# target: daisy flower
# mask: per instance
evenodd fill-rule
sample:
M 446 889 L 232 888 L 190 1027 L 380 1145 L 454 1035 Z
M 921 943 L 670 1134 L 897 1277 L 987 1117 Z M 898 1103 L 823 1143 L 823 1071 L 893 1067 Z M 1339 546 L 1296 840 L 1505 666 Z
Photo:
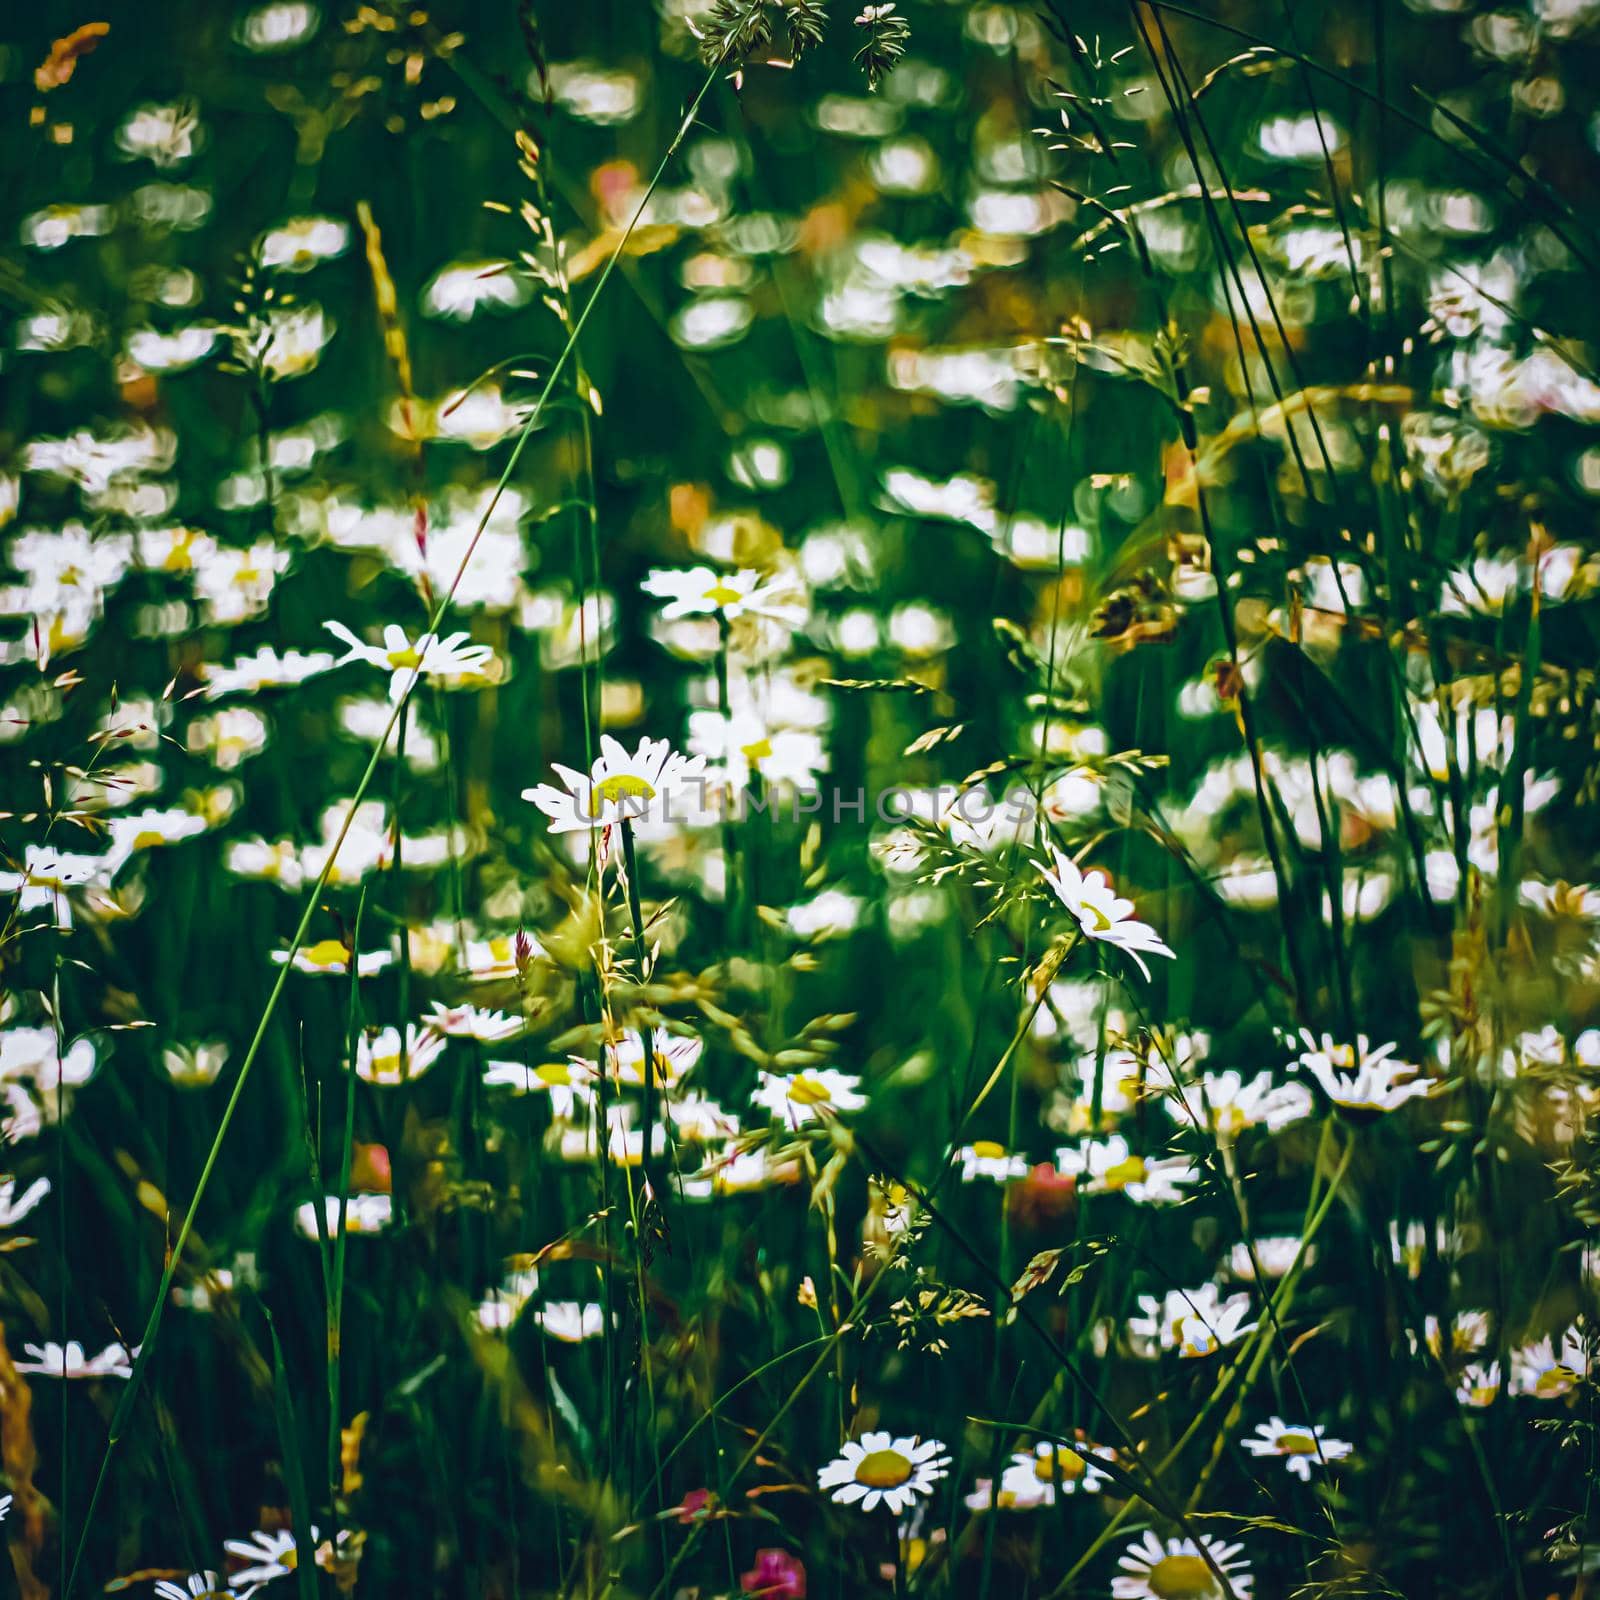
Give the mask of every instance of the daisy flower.
M 1247 1563 L 1239 1559 L 1242 1545 L 1230 1544 L 1202 1533 L 1199 1543 L 1187 1538 L 1162 1540 L 1149 1530 L 1127 1547 L 1118 1564 L 1123 1574 L 1112 1579 L 1113 1600 L 1225 1600 L 1228 1591 L 1211 1570 L 1212 1565 L 1225 1574 L 1235 1594 L 1245 1600 L 1251 1595 L 1253 1582 Z
M 1289 1271 L 1301 1249 L 1301 1240 L 1299 1235 L 1275 1235 L 1256 1237 L 1253 1252 L 1250 1243 L 1241 1241 L 1232 1246 L 1228 1258 L 1228 1271 L 1231 1276 L 1244 1280 L 1255 1279 L 1258 1262 L 1263 1276 L 1270 1279 L 1281 1278 Z M 1308 1263 L 1314 1256 L 1313 1251 L 1307 1254 Z
M 427 1072 L 445 1048 L 445 1038 L 431 1029 L 408 1023 L 403 1059 L 399 1032 L 393 1025 L 361 1036 L 357 1045 L 356 1072 L 362 1081 L 378 1086 L 389 1087 L 417 1079 Z
M 195 1572 L 185 1579 L 183 1585 L 167 1580 L 160 1580 L 155 1583 L 154 1593 L 161 1600 L 235 1600 L 234 1591 L 214 1571 Z
M 961 1165 L 961 1181 L 967 1184 L 983 1177 L 1002 1184 L 1017 1179 L 1025 1178 L 1029 1171 L 1027 1157 L 1021 1153 L 1008 1153 L 1002 1145 L 995 1141 L 979 1140 L 960 1148 L 955 1154 Z
M 1151 1355 L 1157 1350 L 1175 1351 L 1185 1360 L 1208 1356 L 1220 1348 L 1233 1343 L 1255 1328 L 1255 1322 L 1245 1323 L 1251 1307 L 1250 1296 L 1242 1291 L 1223 1299 L 1217 1285 L 1208 1283 L 1191 1290 L 1170 1290 L 1162 1297 L 1142 1293 L 1138 1298 L 1141 1314 L 1128 1318 L 1127 1327 L 1138 1354 Z
M 119 1342 L 112 1343 L 95 1356 L 87 1357 L 83 1345 L 75 1340 L 62 1345 L 53 1341 L 42 1344 L 26 1343 L 24 1347 L 26 1359 L 15 1362 L 15 1370 L 43 1376 L 76 1380 L 112 1377 L 126 1380 L 132 1376 L 132 1363 L 139 1353 L 139 1347 L 129 1348 Z
M 1080 1147 L 1062 1147 L 1056 1152 L 1059 1171 L 1084 1181 L 1080 1184 L 1084 1193 L 1120 1192 L 1137 1203 L 1173 1203 L 1184 1198 L 1183 1187 L 1199 1182 L 1201 1174 L 1197 1166 L 1184 1156 L 1151 1160 L 1131 1152 L 1127 1140 L 1116 1134 L 1103 1139 L 1088 1140 Z
M 243 1569 L 233 1574 L 231 1582 L 237 1586 L 238 1600 L 245 1600 L 263 1585 L 290 1575 L 296 1570 L 298 1550 L 294 1534 L 289 1530 L 255 1531 L 247 1539 L 225 1540 L 223 1547 L 226 1553 L 247 1564 Z M 348 1570 L 359 1557 L 364 1534 L 342 1531 L 337 1535 L 337 1550 L 332 1540 L 319 1540 L 319 1529 L 313 1524 L 309 1530 L 316 1565 L 326 1571 L 338 1573 L 342 1569 Z
M 433 633 L 423 633 L 414 642 L 397 623 L 385 626 L 382 647 L 367 644 L 340 622 L 329 619 L 324 626 L 347 645 L 347 653 L 334 664 L 338 666 L 357 660 L 390 671 L 389 698 L 398 701 L 417 676 L 468 677 L 484 674 L 495 658 L 491 646 L 467 644 L 469 635 L 463 631 L 441 638 Z
M 350 952 L 341 940 L 325 939 L 302 946 L 294 952 L 292 964 L 297 971 L 315 975 L 341 976 L 348 973 Z M 359 975 L 363 977 L 374 975 L 396 960 L 393 951 L 378 950 L 360 953 L 357 964 Z M 270 954 L 273 961 L 282 964 L 290 959 L 288 951 L 275 951 Z
M 1095 1453 L 1086 1446 L 1081 1450 L 1041 1440 L 1031 1452 L 1019 1452 L 1012 1455 L 1010 1464 L 1003 1471 L 997 1505 L 1019 1511 L 1054 1506 L 1058 1494 L 1095 1493 L 1109 1480 L 1108 1475 L 1093 1465 Z
M 1128 953 L 1147 980 L 1151 974 L 1141 953 L 1175 958 L 1175 953 L 1161 939 L 1153 927 L 1133 918 L 1134 904 L 1116 895 L 1104 873 L 1096 870 L 1084 875 L 1069 857 L 1052 845 L 1050 851 L 1054 866 L 1040 867 L 1045 881 L 1076 920 L 1084 937 L 1114 945 Z
M 1417 1068 L 1408 1063 L 1388 1059 L 1396 1047 L 1392 1042 L 1372 1051 L 1367 1037 L 1359 1034 L 1354 1046 L 1335 1043 L 1331 1036 L 1324 1034 L 1320 1040 L 1304 1029 L 1301 1035 L 1306 1047 L 1297 1058 L 1297 1064 L 1310 1072 L 1334 1105 L 1348 1112 L 1374 1114 L 1391 1111 L 1411 1098 L 1428 1095 L 1439 1080 L 1420 1076 Z
M 1497 1360 L 1484 1363 L 1474 1362 L 1467 1365 L 1462 1372 L 1456 1390 L 1457 1399 L 1461 1404 L 1477 1409 L 1486 1408 L 1493 1404 L 1500 1392 L 1501 1382 L 1500 1364 Z
M 882 1504 L 895 1516 L 907 1511 L 918 1498 L 931 1496 L 935 1483 L 946 1475 L 951 1461 L 942 1443 L 936 1439 L 922 1440 L 917 1436 L 895 1438 L 888 1431 L 873 1431 L 845 1443 L 838 1457 L 819 1471 L 818 1484 L 837 1504 L 858 1504 L 868 1513 Z
M 490 1009 L 476 1007 L 470 1004 L 449 1007 L 440 1002 L 433 1002 L 427 1024 L 429 1028 L 444 1036 L 470 1038 L 481 1043 L 500 1042 L 517 1037 L 524 1030 L 523 1018 Z
M 796 629 L 805 623 L 808 609 L 795 591 L 763 578 L 759 572 L 743 568 L 724 574 L 704 565 L 686 569 L 653 569 L 641 585 L 644 592 L 666 602 L 661 613 L 664 620 L 677 620 L 691 616 L 712 615 L 730 622 L 744 615 L 756 615 Z
M 345 1201 L 345 1230 L 349 1236 L 367 1236 L 382 1232 L 392 1221 L 392 1197 L 386 1193 L 349 1194 Z M 307 1240 L 319 1240 L 316 1201 L 309 1201 L 298 1207 L 295 1216 L 295 1228 Z M 327 1195 L 323 1202 L 323 1216 L 327 1235 L 332 1238 L 338 1237 L 341 1205 L 340 1195 Z
M 1325 1437 L 1325 1425 L 1289 1424 L 1275 1414 L 1268 1422 L 1257 1425 L 1253 1436 L 1242 1439 L 1243 1447 L 1255 1457 L 1278 1457 L 1284 1460 L 1287 1470 L 1302 1481 L 1309 1482 L 1312 1466 L 1348 1457 L 1353 1449 L 1352 1443 Z
M 517 1094 L 546 1093 L 550 1096 L 552 1116 L 558 1122 L 571 1121 L 580 1106 L 589 1107 L 595 1103 L 596 1093 L 593 1083 L 596 1075 L 588 1064 L 579 1061 L 547 1062 L 530 1067 L 521 1062 L 494 1060 L 485 1063 L 482 1081 L 486 1087 L 507 1088 Z
M 1549 1336 L 1512 1352 L 1509 1392 L 1514 1395 L 1531 1396 L 1538 1399 L 1557 1399 L 1569 1394 L 1589 1367 L 1582 1331 L 1575 1327 L 1567 1330 L 1559 1344 Z
M 27 1216 L 51 1191 L 51 1180 L 46 1177 L 37 1178 L 18 1196 L 16 1192 L 16 1180 L 10 1177 L 0 1178 L 0 1228 L 10 1228 Z
M 551 766 L 565 788 L 543 783 L 521 793 L 551 820 L 551 833 L 610 827 L 621 822 L 670 821 L 674 801 L 691 787 L 704 787 L 705 765 L 703 757 L 687 758 L 673 751 L 669 741 L 644 739 L 631 756 L 615 738 L 602 733 L 599 753 L 588 776 L 556 763 Z
M 858 1110 L 867 1104 L 866 1097 L 858 1093 L 861 1077 L 826 1068 L 814 1068 L 792 1075 L 761 1073 L 757 1087 L 751 1095 L 751 1103 L 767 1110 L 775 1120 L 785 1122 L 792 1130 L 819 1119 L 827 1112 Z
M 549 1301 L 535 1313 L 535 1320 L 549 1337 L 565 1343 L 576 1343 L 600 1336 L 604 1327 L 604 1311 L 598 1303 L 583 1303 L 567 1301 Z
M 659 1027 L 653 1030 L 647 1070 L 645 1046 L 640 1032 L 629 1030 L 607 1044 L 605 1054 L 609 1079 L 624 1086 L 644 1088 L 648 1076 L 662 1089 L 672 1089 L 695 1067 L 704 1049 L 703 1039 L 689 1035 L 674 1035 Z M 574 1057 L 574 1064 L 586 1068 L 593 1077 L 599 1077 L 598 1063 Z

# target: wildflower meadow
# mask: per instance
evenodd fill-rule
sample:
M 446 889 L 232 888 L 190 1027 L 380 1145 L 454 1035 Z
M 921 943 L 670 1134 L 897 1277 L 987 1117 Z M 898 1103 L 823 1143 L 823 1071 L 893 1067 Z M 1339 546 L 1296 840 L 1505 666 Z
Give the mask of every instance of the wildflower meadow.
M 1600 0 L 12 0 L 0 21 L 0 1528 L 0 1598 L 600 1600 L 1600 1600 Z

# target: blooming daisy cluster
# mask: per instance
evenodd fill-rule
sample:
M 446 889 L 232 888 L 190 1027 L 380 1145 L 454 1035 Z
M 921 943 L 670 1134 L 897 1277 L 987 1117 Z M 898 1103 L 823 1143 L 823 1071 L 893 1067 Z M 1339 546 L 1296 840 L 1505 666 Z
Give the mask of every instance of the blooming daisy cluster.
M 12 169 L 0 240 L 0 1082 L 0 1507 L 19 1593 L 96 1588 L 181 1600 L 339 1592 L 793 1600 L 839 1595 L 1230 1600 L 1322 1594 L 1582 1595 L 1600 1546 L 1592 1484 L 1600 1315 L 1600 703 L 1593 662 L 1600 578 L 1595 206 L 1597 0 L 1347 8 L 854 4 L 801 0 L 659 0 L 610 32 L 584 7 L 175 0 L 130 24 L 20 10 L 0 52 Z

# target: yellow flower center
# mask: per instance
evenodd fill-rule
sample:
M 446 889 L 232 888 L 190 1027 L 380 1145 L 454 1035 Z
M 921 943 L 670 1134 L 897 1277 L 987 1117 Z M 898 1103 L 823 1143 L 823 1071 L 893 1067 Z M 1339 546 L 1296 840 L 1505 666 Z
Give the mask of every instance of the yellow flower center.
M 1572 1369 L 1564 1365 L 1557 1365 L 1541 1373 L 1535 1382 L 1535 1394 L 1540 1398 L 1557 1398 L 1567 1393 L 1576 1385 L 1577 1375 Z
M 792 1081 L 788 1089 L 788 1098 L 795 1103 L 807 1106 L 831 1102 L 831 1093 L 827 1086 L 819 1080 L 802 1074 Z
M 1083 1478 L 1088 1468 L 1080 1455 L 1065 1447 L 1058 1447 L 1053 1455 L 1035 1456 L 1034 1472 L 1037 1479 L 1042 1482 L 1071 1482 Z
M 1220 1592 L 1209 1569 L 1200 1557 L 1192 1555 L 1166 1556 L 1150 1570 L 1148 1582 L 1151 1592 L 1162 1600 L 1207 1600 Z
M 398 670 L 414 668 L 421 666 L 422 658 L 415 648 L 408 646 L 407 647 L 387 652 L 387 660 L 391 668 Z
M 658 792 L 644 779 L 635 775 L 625 773 L 613 775 L 595 786 L 595 797 L 603 802 L 614 804 L 632 800 L 652 800 Z
M 764 737 L 741 747 L 741 753 L 748 763 L 752 765 L 758 765 L 761 761 L 771 757 L 773 753 L 773 749 L 770 739 Z
M 1004 1146 L 994 1141 L 980 1140 L 973 1144 L 972 1151 L 975 1158 L 987 1160 L 998 1160 L 1006 1156 Z
M 339 940 L 325 939 L 303 947 L 302 954 L 307 962 L 315 965 L 326 966 L 345 963 L 348 958 L 346 947 Z
M 1300 1432 L 1290 1432 L 1276 1437 L 1275 1447 L 1281 1454 L 1313 1456 L 1318 1453 L 1317 1442 L 1312 1434 Z
M 1114 1190 L 1121 1190 L 1130 1184 L 1143 1182 L 1147 1175 L 1147 1169 L 1144 1157 L 1137 1155 L 1131 1155 L 1123 1160 L 1114 1164 L 1106 1169 L 1103 1180 L 1108 1187 Z
M 724 583 L 720 580 L 705 591 L 703 598 L 720 608 L 736 602 L 742 598 L 740 591 Z
M 856 1481 L 874 1489 L 887 1489 L 897 1487 L 907 1482 L 912 1477 L 913 1465 L 908 1458 L 897 1450 L 887 1449 L 867 1453 L 857 1465 L 855 1472 Z
M 1091 919 L 1093 926 L 1085 930 L 1091 934 L 1104 932 L 1112 928 L 1112 921 L 1099 907 L 1085 903 L 1080 905 L 1080 913 Z
M 561 1086 L 570 1086 L 572 1082 L 571 1068 L 568 1063 L 545 1063 L 533 1069 L 533 1076 L 548 1087 Z
M 159 831 L 146 829 L 139 832 L 132 841 L 131 848 L 136 850 L 157 847 L 165 842 L 164 836 Z

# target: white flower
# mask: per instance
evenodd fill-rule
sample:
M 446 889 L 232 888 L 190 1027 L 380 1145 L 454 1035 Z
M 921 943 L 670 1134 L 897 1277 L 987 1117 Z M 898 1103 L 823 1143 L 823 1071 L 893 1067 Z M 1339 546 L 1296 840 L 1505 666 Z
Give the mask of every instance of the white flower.
M 15 1193 L 16 1179 L 7 1177 L 0 1181 L 0 1227 L 11 1227 L 28 1215 L 50 1193 L 51 1183 L 48 1177 L 37 1178 L 18 1198 Z
M 1014 1453 L 1003 1473 L 997 1503 L 1001 1509 L 1025 1510 L 1056 1505 L 1057 1494 L 1096 1493 L 1110 1479 L 1093 1464 L 1097 1452 L 1085 1445 L 1082 1450 L 1042 1440 L 1031 1452 Z
M 445 1037 L 413 1022 L 407 1025 L 405 1050 L 403 1061 L 399 1031 L 391 1025 L 374 1033 L 363 1033 L 357 1044 L 356 1072 L 363 1082 L 388 1087 L 414 1081 L 426 1073 L 445 1048 Z
M 888 1432 L 868 1432 L 844 1445 L 839 1456 L 818 1472 L 818 1487 L 832 1491 L 831 1499 L 840 1504 L 858 1504 L 868 1513 L 883 1505 L 896 1516 L 908 1510 L 917 1498 L 931 1496 L 935 1483 L 946 1475 L 951 1461 L 942 1443 L 934 1438 L 925 1441 L 916 1436 L 895 1438 Z
M 961 1162 L 961 1181 L 970 1183 L 980 1176 L 1001 1184 L 1026 1177 L 1028 1172 L 1028 1158 L 1022 1153 L 1008 1153 L 1002 1145 L 993 1141 L 979 1140 L 956 1151 L 956 1159 Z
M 536 1312 L 535 1319 L 549 1337 L 565 1343 L 575 1343 L 600 1336 L 604 1328 L 604 1311 L 598 1303 L 582 1303 L 567 1301 L 550 1301 Z
M 123 1379 L 131 1377 L 133 1361 L 139 1353 L 139 1347 L 128 1348 L 120 1342 L 110 1344 L 96 1356 L 86 1357 L 84 1347 L 77 1341 L 69 1341 L 65 1346 L 49 1340 L 42 1345 L 31 1343 L 24 1344 L 27 1359 L 15 1363 L 17 1372 L 30 1372 L 43 1376 L 78 1380 L 112 1377 Z
M 233 1589 L 213 1571 L 208 1570 L 191 1574 L 182 1585 L 168 1580 L 158 1580 L 155 1585 L 154 1593 L 161 1600 L 236 1600 Z
M 1310 1071 L 1331 1101 L 1347 1111 L 1376 1113 L 1391 1111 L 1411 1098 L 1427 1095 L 1439 1081 L 1419 1075 L 1418 1069 L 1407 1062 L 1386 1059 L 1396 1047 L 1392 1042 L 1373 1051 L 1365 1035 L 1358 1035 L 1355 1046 L 1335 1044 L 1331 1036 L 1324 1034 L 1319 1042 L 1308 1030 L 1301 1030 L 1307 1048 L 1298 1056 L 1298 1065 Z
M 1261 1275 L 1270 1279 L 1281 1278 L 1290 1270 L 1300 1252 L 1302 1239 L 1297 1235 L 1258 1236 L 1252 1243 L 1241 1241 L 1231 1247 L 1228 1259 L 1228 1271 L 1234 1278 L 1251 1280 L 1257 1277 L 1256 1267 L 1259 1262 Z M 1307 1252 L 1308 1262 L 1314 1252 Z
M 751 1095 L 751 1103 L 767 1110 L 776 1121 L 781 1121 L 793 1129 L 820 1119 L 825 1111 L 858 1110 L 867 1104 L 866 1098 L 859 1093 L 860 1077 L 826 1068 L 813 1068 L 791 1075 L 760 1072 L 758 1085 Z
M 441 268 L 423 290 L 423 310 L 428 316 L 466 321 L 483 309 L 495 311 L 513 310 L 526 303 L 531 292 L 527 281 L 514 270 L 510 261 L 500 260 L 458 261 Z
M 245 1600 L 264 1584 L 291 1575 L 297 1568 L 297 1542 L 293 1533 L 287 1530 L 253 1532 L 246 1540 L 224 1540 L 224 1551 L 249 1565 L 234 1574 L 231 1581 L 237 1585 L 238 1600 Z M 359 1555 L 358 1537 L 341 1530 L 337 1537 L 337 1552 L 332 1540 L 319 1540 L 319 1529 L 313 1524 L 308 1531 L 313 1544 L 315 1565 L 331 1572 Z
M 462 631 L 443 638 L 428 632 L 412 641 L 397 623 L 385 626 L 383 646 L 367 645 L 339 621 L 326 621 L 325 627 L 348 645 L 347 653 L 335 665 L 359 660 L 391 672 L 389 698 L 396 701 L 407 691 L 416 676 L 457 677 L 485 674 L 495 657 L 491 646 L 467 644 L 468 634 Z
M 653 1031 L 647 1070 L 645 1048 L 641 1033 L 631 1030 L 606 1043 L 605 1056 L 608 1079 L 623 1085 L 644 1088 L 648 1074 L 661 1089 L 672 1089 L 696 1066 L 704 1048 L 704 1040 L 692 1035 L 674 1035 L 659 1027 Z M 600 1077 L 598 1062 L 574 1057 L 574 1064 L 587 1072 L 591 1079 Z
M 1199 1182 L 1201 1171 L 1188 1157 L 1173 1157 L 1151 1160 L 1131 1152 L 1126 1139 L 1115 1134 L 1103 1139 L 1088 1141 L 1080 1147 L 1062 1147 L 1056 1152 L 1060 1171 L 1088 1181 L 1082 1184 L 1085 1193 L 1119 1192 L 1137 1203 L 1173 1203 L 1183 1198 L 1182 1187 Z
M 1475 1409 L 1482 1409 L 1491 1406 L 1499 1395 L 1501 1383 L 1501 1372 L 1498 1360 L 1485 1363 L 1469 1363 L 1462 1372 L 1456 1390 L 1457 1399 L 1462 1404 Z
M 1276 1456 L 1283 1459 L 1289 1472 L 1303 1481 L 1309 1481 L 1312 1466 L 1344 1458 L 1351 1454 L 1354 1446 L 1348 1442 L 1325 1437 L 1325 1425 L 1289 1424 L 1274 1414 L 1266 1423 L 1257 1425 L 1254 1435 L 1241 1440 L 1245 1449 L 1256 1457 Z
M 202 136 L 198 115 L 193 106 L 181 102 L 172 105 L 144 104 L 132 111 L 117 131 L 116 144 L 126 157 L 147 159 L 160 168 L 173 168 L 191 159 Z
M 392 1220 L 392 1197 L 386 1193 L 354 1193 L 345 1197 L 344 1208 L 346 1233 L 351 1236 L 362 1236 L 375 1234 L 387 1228 Z M 320 1239 L 317 1201 L 308 1201 L 297 1208 L 295 1215 L 295 1230 L 303 1237 L 310 1240 Z M 322 1205 L 323 1221 L 329 1238 L 338 1237 L 341 1206 L 340 1195 L 325 1195 Z
M 1176 956 L 1151 926 L 1133 918 L 1133 903 L 1117 896 L 1104 874 L 1096 870 L 1084 875 L 1070 858 L 1052 845 L 1050 851 L 1055 868 L 1041 866 L 1042 876 L 1077 921 L 1084 937 L 1116 945 L 1128 953 L 1148 980 L 1150 972 L 1140 952 L 1172 958 Z
M 808 610 L 803 597 L 795 588 L 764 578 L 760 572 L 742 568 L 730 573 L 719 573 L 706 565 L 687 569 L 653 569 L 641 585 L 645 593 L 667 601 L 661 612 L 664 619 L 675 620 L 694 615 L 716 615 L 730 622 L 744 615 L 757 615 L 795 629 L 804 625 Z
M 703 787 L 705 766 L 703 757 L 687 758 L 673 751 L 669 741 L 643 739 L 631 757 L 615 737 L 600 735 L 600 753 L 587 776 L 554 762 L 552 768 L 566 789 L 543 783 L 521 793 L 552 820 L 551 833 L 610 827 L 624 820 L 641 823 L 671 820 L 673 805 L 691 786 Z
M 1589 1363 L 1581 1328 L 1574 1327 L 1566 1330 L 1559 1346 L 1548 1336 L 1512 1352 L 1509 1392 L 1514 1395 L 1531 1396 L 1538 1399 L 1557 1399 L 1569 1394 L 1578 1384 L 1580 1376 L 1589 1372 Z
M 469 1004 L 449 1008 L 440 1002 L 433 1002 L 428 1026 L 446 1036 L 471 1038 L 480 1042 L 500 1042 L 516 1037 L 524 1030 L 523 1018 L 489 1009 L 479 1008 Z
M 558 1122 L 571 1121 L 579 1106 L 592 1106 L 596 1099 L 592 1070 L 585 1063 L 572 1061 L 543 1063 L 532 1067 L 518 1061 L 492 1060 L 485 1063 L 482 1080 L 485 1086 L 510 1088 L 514 1093 L 549 1093 L 551 1101 L 552 1115 Z
M 1238 1559 L 1242 1547 L 1202 1533 L 1199 1543 L 1186 1538 L 1162 1540 L 1149 1530 L 1126 1548 L 1118 1563 L 1123 1573 L 1112 1580 L 1113 1600 L 1225 1600 L 1228 1590 L 1216 1579 L 1207 1560 L 1227 1575 L 1228 1581 L 1239 1600 L 1249 1600 L 1254 1581 L 1246 1563 Z
M 308 216 L 294 219 L 267 233 L 261 243 L 261 265 L 266 268 L 305 272 L 321 261 L 338 257 L 348 247 L 349 225 L 340 219 L 324 216 Z
M 1157 1349 L 1176 1351 L 1182 1359 L 1204 1358 L 1252 1331 L 1257 1324 L 1244 1322 L 1251 1309 L 1250 1295 L 1240 1292 L 1223 1299 L 1216 1285 L 1208 1283 L 1191 1290 L 1171 1290 L 1161 1297 L 1141 1293 L 1138 1299 L 1142 1314 L 1128 1317 L 1127 1328 L 1138 1354 L 1153 1355 Z
M 293 964 L 295 970 L 315 975 L 339 976 L 348 973 L 350 952 L 341 940 L 325 939 L 298 948 L 294 953 Z M 360 953 L 357 964 L 359 976 L 372 976 L 394 962 L 394 951 L 378 950 Z M 270 958 L 280 965 L 290 959 L 287 951 L 273 951 Z

